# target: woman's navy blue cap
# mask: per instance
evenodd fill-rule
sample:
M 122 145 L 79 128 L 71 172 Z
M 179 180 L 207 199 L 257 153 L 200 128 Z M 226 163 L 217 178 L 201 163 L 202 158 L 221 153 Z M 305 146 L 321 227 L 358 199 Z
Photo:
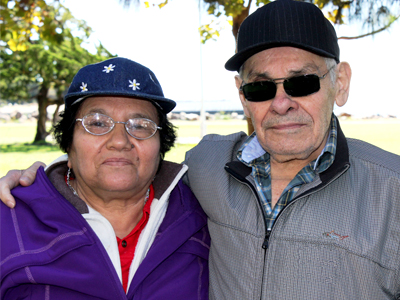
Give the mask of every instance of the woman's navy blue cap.
M 165 98 L 160 84 L 152 71 L 146 67 L 140 64 L 126 58 L 116 57 L 99 63 L 88 65 L 80 69 L 74 78 L 64 98 L 66 108 L 77 102 L 92 96 L 122 96 L 136 98 L 150 101 L 161 109 L 166 114 L 170 112 L 177 104 L 172 100 Z
M 288 46 L 303 49 L 324 57 L 332 58 L 339 62 L 340 53 L 337 36 L 334 28 L 328 19 L 325 18 L 321 10 L 315 5 L 307 2 L 288 0 L 277 0 L 259 8 L 245 19 L 241 25 L 238 35 L 237 49 L 237 53 L 228 60 L 225 65 L 226 69 L 232 71 L 238 71 L 245 61 L 253 55 L 264 50 L 277 47 Z

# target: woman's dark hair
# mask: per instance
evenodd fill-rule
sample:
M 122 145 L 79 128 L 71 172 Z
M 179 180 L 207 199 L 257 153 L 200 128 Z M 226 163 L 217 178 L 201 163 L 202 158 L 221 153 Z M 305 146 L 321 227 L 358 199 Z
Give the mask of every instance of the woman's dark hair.
M 61 118 L 59 122 L 54 126 L 54 136 L 60 148 L 63 152 L 68 153 L 73 141 L 73 135 L 76 116 L 83 101 L 78 102 L 78 103 L 71 105 L 68 109 L 63 111 L 59 115 Z M 157 110 L 159 121 L 158 126 L 162 128 L 159 132 L 160 140 L 160 149 L 161 161 L 165 158 L 165 153 L 169 151 L 174 145 L 176 139 L 176 135 L 175 126 L 170 122 L 165 114 L 161 110 L 157 105 L 154 105 Z
M 159 127 L 163 128 L 159 131 L 160 141 L 160 149 L 161 161 L 164 160 L 165 155 L 174 145 L 176 138 L 176 132 L 175 128 L 176 128 L 168 119 L 166 114 L 161 111 L 161 109 L 156 106 L 155 106 L 157 110 L 159 121 Z

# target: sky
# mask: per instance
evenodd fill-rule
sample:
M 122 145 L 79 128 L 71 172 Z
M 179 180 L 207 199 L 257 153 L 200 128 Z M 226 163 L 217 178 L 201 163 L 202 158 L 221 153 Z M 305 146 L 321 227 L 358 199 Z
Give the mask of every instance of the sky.
M 127 9 L 117 0 L 62 0 L 63 4 L 70 9 L 75 18 L 84 20 L 94 30 L 90 40 L 91 45 L 101 42 L 112 54 L 131 59 L 148 67 L 155 73 L 163 88 L 165 96 L 178 102 L 175 111 L 199 111 L 203 100 L 205 110 L 240 110 L 241 107 L 234 81 L 235 72 L 225 70 L 224 63 L 235 53 L 235 42 L 229 24 L 222 20 L 222 24 L 225 28 L 216 41 L 208 41 L 205 45 L 201 45 L 198 30 L 199 25 L 211 21 L 203 6 L 199 7 L 199 0 L 170 0 L 168 5 L 161 9 L 157 7 L 144 8 L 144 5 L 134 6 Z M 337 114 L 345 112 L 357 117 L 366 117 L 378 114 L 383 116 L 392 115 L 400 118 L 400 57 L 400 21 L 397 21 L 389 30 L 370 37 L 354 40 L 338 40 L 341 51 L 341 61 L 347 61 L 352 68 L 352 79 L 349 100 L 343 108 L 334 108 Z M 335 26 L 338 36 L 358 35 L 360 31 L 358 24 Z

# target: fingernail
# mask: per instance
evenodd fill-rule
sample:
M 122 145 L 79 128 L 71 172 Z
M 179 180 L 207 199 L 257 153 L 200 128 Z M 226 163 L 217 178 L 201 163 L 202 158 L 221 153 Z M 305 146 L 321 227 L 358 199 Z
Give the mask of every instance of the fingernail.
M 7 200 L 6 205 L 12 208 L 14 208 L 15 207 L 15 203 L 11 201 L 8 201 Z

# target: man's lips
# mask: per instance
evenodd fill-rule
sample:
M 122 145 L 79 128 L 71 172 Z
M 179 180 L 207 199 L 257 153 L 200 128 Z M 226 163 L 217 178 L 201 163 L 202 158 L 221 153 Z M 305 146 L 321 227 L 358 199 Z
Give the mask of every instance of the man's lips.
M 109 158 L 103 161 L 104 162 L 102 163 L 106 165 L 117 166 L 131 165 L 133 164 L 131 160 L 123 158 Z
M 270 129 L 279 130 L 293 130 L 298 129 L 306 125 L 302 123 L 286 123 L 284 124 L 279 124 L 271 126 L 270 125 Z

